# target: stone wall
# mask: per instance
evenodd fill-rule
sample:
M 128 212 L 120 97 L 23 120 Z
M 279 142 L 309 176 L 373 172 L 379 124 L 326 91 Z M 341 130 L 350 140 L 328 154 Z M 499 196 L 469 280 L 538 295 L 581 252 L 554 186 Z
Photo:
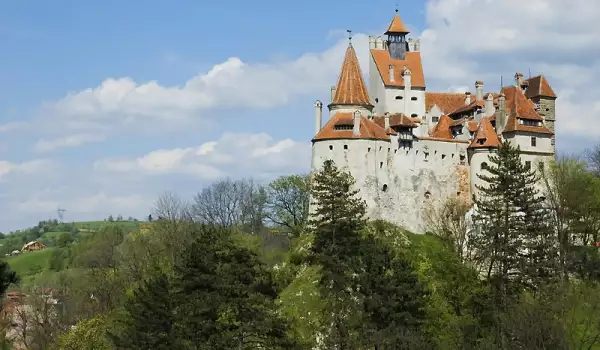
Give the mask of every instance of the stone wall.
M 320 169 L 325 160 L 330 159 L 339 167 L 351 173 L 356 181 L 356 185 L 367 205 L 367 214 L 370 219 L 384 219 L 417 233 L 424 232 L 424 209 L 434 203 L 456 195 L 469 199 L 469 169 L 465 156 L 468 143 L 426 139 L 415 139 L 412 147 L 400 147 L 397 139 L 393 137 L 391 142 L 364 140 L 329 140 L 314 142 L 313 147 L 313 169 Z

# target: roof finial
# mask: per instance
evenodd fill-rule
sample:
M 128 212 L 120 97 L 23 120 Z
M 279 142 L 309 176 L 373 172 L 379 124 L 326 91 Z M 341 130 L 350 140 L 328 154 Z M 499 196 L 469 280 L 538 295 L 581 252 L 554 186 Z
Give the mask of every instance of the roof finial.
M 348 34 L 348 38 L 351 43 L 352 37 L 352 30 L 346 30 Z
M 398 13 L 399 9 L 398 11 L 399 5 L 398 7 L 398 3 L 397 1 L 395 7 L 395 12 Z

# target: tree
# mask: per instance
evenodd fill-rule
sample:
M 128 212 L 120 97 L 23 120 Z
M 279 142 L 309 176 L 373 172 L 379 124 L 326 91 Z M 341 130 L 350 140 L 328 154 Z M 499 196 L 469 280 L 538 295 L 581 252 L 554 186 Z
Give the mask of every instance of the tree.
M 109 335 L 118 349 L 169 349 L 176 348 L 172 330 L 174 326 L 173 303 L 170 291 L 170 283 L 168 277 L 164 274 L 160 274 L 147 280 L 128 297 L 124 306 L 125 314 L 118 322 L 118 332 L 111 331 Z
M 61 234 L 60 234 L 57 239 L 57 243 L 58 247 L 63 248 L 72 243 L 74 240 L 73 234 L 69 232 L 65 232 Z
M 428 230 L 442 239 L 455 251 L 463 262 L 471 260 L 472 251 L 468 235 L 468 226 L 466 218 L 466 214 L 470 210 L 470 206 L 463 200 L 457 197 L 450 197 L 443 201 L 437 203 L 426 209 L 424 217 L 425 224 Z
M 86 319 L 77 323 L 74 329 L 60 336 L 58 342 L 60 349 L 67 350 L 112 350 L 113 348 L 107 336 L 107 320 L 105 316 L 100 315 L 89 319 Z
M 326 160 L 322 169 L 314 174 L 314 180 L 311 192 L 315 208 L 314 216 L 309 221 L 309 227 L 314 235 L 314 239 L 309 258 L 310 262 L 321 266 L 322 276 L 320 283 L 320 290 L 327 301 L 326 312 L 332 317 L 331 322 L 332 326 L 328 338 L 329 346 L 344 349 L 351 347 L 351 337 L 358 326 L 359 320 L 354 317 L 359 306 L 355 299 L 359 282 L 356 276 L 360 271 L 361 230 L 366 227 L 365 212 L 365 203 L 358 196 L 358 190 L 354 188 L 356 182 L 349 173 L 340 171 L 331 160 Z
M 542 177 L 544 184 L 544 189 L 549 205 L 552 224 L 557 233 L 559 246 L 559 261 L 561 273 L 564 279 L 568 279 L 569 273 L 569 267 L 574 265 L 569 261 L 573 254 L 573 244 L 581 244 L 586 246 L 597 241 L 597 236 L 600 229 L 600 217 L 598 210 L 600 203 L 599 181 L 593 177 L 591 173 L 586 170 L 586 164 L 574 158 L 563 157 L 542 171 Z
M 270 183 L 267 189 L 267 206 L 266 217 L 275 224 L 287 230 L 294 236 L 298 236 L 303 230 L 307 220 L 308 216 L 310 197 L 310 175 L 291 175 L 289 176 L 283 176 Z
M 181 340 L 180 348 L 208 349 L 240 349 L 253 348 L 286 349 L 292 348 L 293 344 L 286 335 L 287 328 L 285 322 L 278 317 L 275 307 L 277 293 L 270 272 L 252 251 L 236 245 L 229 230 L 221 228 L 198 226 L 194 234 L 194 238 L 183 253 L 183 257 L 175 268 L 174 291 L 176 321 L 175 336 Z
M 479 195 L 475 197 L 476 210 L 473 218 L 479 232 L 473 239 L 474 248 L 478 251 L 478 258 L 486 264 L 486 272 L 495 293 L 496 305 L 504 307 L 512 293 L 511 288 L 526 285 L 534 289 L 541 279 L 546 279 L 551 273 L 555 258 L 553 250 L 554 242 L 553 231 L 546 225 L 547 216 L 543 206 L 543 201 L 536 188 L 538 177 L 533 169 L 529 169 L 522 161 L 520 147 L 513 147 L 509 141 L 504 141 L 496 154 L 489 156 L 490 163 L 485 174 L 478 175 L 485 183 L 477 188 Z
M 361 290 L 363 295 L 364 321 L 363 326 L 364 334 L 369 335 L 370 345 L 377 349 L 400 348 L 425 348 L 426 342 L 422 332 L 421 327 L 426 317 L 425 311 L 426 299 L 428 295 L 424 285 L 419 280 L 409 261 L 401 255 L 395 257 L 391 250 L 371 234 L 363 240 L 363 252 L 365 267 L 362 277 Z
M 196 195 L 193 210 L 194 215 L 201 223 L 216 225 L 227 228 L 236 226 L 241 228 L 250 232 L 257 232 L 262 228 L 264 216 L 266 197 L 264 188 L 255 184 L 252 181 L 240 180 L 235 181 L 228 179 L 216 182 L 205 188 L 201 192 Z

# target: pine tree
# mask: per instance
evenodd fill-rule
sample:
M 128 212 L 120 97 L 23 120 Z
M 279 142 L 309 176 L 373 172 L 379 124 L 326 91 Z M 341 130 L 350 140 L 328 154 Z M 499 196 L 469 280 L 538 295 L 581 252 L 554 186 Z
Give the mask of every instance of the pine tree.
M 250 349 L 257 348 L 280 349 L 291 349 L 294 345 L 287 336 L 286 324 L 276 314 L 275 302 L 277 295 L 270 272 L 253 252 L 245 248 L 237 246 L 228 230 L 205 227 L 197 232 L 196 238 L 183 253 L 182 261 L 176 268 L 175 286 L 177 322 L 177 336 L 181 341 L 180 348 L 203 349 Z
M 395 256 L 388 246 L 372 235 L 368 235 L 363 241 L 363 252 L 365 267 L 362 277 L 361 290 L 363 294 L 364 321 L 363 326 L 364 334 L 368 336 L 370 345 L 377 349 L 424 349 L 432 347 L 423 336 L 421 326 L 426 317 L 425 311 L 426 299 L 429 295 L 410 263 L 403 255 Z
M 527 286 L 534 286 L 537 281 L 549 274 L 555 257 L 554 250 L 553 233 L 546 224 L 546 212 L 543 207 L 543 201 L 535 186 L 538 181 L 538 177 L 533 169 L 528 168 L 522 161 L 520 148 L 512 146 L 508 141 L 504 141 L 496 154 L 489 156 L 490 163 L 485 174 L 478 175 L 486 184 L 477 187 L 479 194 L 475 199 L 476 211 L 473 217 L 480 233 L 472 239 L 479 258 L 485 265 L 487 275 L 492 284 L 499 305 L 504 305 L 511 293 L 512 287 Z
M 355 181 L 349 173 L 340 171 L 330 159 L 324 163 L 323 168 L 314 174 L 313 183 L 311 194 L 315 208 L 313 216 L 309 221 L 309 226 L 314 234 L 314 239 L 309 258 L 310 262 L 321 267 L 322 277 L 320 281 L 320 289 L 323 296 L 327 301 L 327 314 L 332 316 L 331 324 L 332 326 L 327 337 L 331 347 L 345 349 L 350 346 L 352 330 L 358 327 L 358 318 L 354 317 L 358 306 L 354 298 L 358 284 L 357 274 L 360 273 L 360 253 L 361 231 L 365 226 L 365 203 L 357 196 L 358 190 L 354 188 Z
M 139 287 L 134 290 L 132 295 L 126 300 L 124 318 L 120 320 L 120 332 L 114 332 L 109 335 L 118 349 L 173 349 L 175 343 L 172 332 L 174 323 L 173 304 L 170 293 L 170 285 L 167 275 L 160 274 L 147 280 Z

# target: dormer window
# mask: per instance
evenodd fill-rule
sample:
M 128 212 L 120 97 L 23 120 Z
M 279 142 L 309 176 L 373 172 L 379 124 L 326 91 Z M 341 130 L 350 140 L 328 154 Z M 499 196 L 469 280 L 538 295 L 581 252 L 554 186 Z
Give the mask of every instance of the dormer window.
M 353 125 L 335 125 L 334 128 L 334 130 L 338 131 L 349 130 L 353 130 Z

